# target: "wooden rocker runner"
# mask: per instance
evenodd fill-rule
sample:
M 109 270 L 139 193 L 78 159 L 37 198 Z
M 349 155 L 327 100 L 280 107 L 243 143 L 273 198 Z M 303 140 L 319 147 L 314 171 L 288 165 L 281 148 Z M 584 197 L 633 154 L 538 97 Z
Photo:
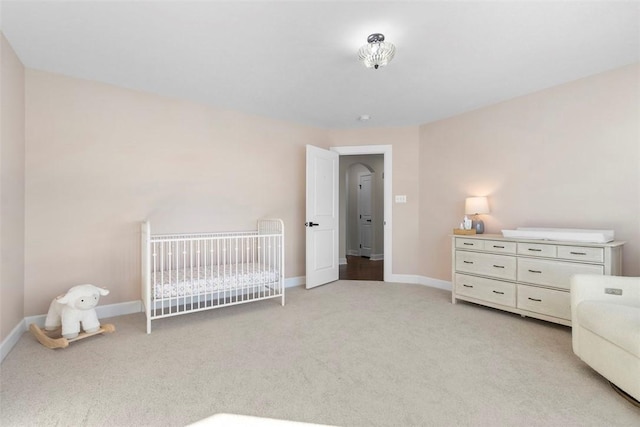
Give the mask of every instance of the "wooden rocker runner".
M 68 339 L 61 336 L 61 328 L 51 331 L 44 330 L 40 328 L 33 322 L 29 327 L 30 332 L 34 335 L 39 342 L 46 347 L 52 349 L 68 347 L 69 343 L 99 334 L 107 333 L 111 333 L 115 331 L 115 326 L 111 324 L 105 324 L 101 325 L 99 330 L 90 333 L 84 332 L 80 332 L 78 336 L 74 338 Z

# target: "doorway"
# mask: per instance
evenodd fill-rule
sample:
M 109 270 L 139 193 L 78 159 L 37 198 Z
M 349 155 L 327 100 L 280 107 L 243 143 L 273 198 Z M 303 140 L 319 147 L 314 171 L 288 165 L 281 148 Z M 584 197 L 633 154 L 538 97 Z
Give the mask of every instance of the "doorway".
M 387 282 L 393 282 L 392 263 L 393 248 L 392 239 L 392 145 L 375 145 L 331 147 L 328 151 L 307 144 L 306 223 L 306 285 L 308 289 L 339 279 L 339 265 L 341 261 L 346 262 L 345 241 L 339 237 L 340 230 L 344 230 L 346 204 L 344 191 L 339 195 L 340 190 L 339 181 L 340 173 L 338 165 L 340 156 L 348 156 L 376 154 L 382 155 L 383 165 L 381 174 L 383 191 L 383 213 L 380 218 L 383 253 L 383 279 Z M 331 272 L 331 276 L 324 280 L 319 273 L 326 271 Z M 330 212 L 332 221 L 326 221 Z
M 344 252 L 340 260 L 339 278 L 346 280 L 377 280 L 382 281 L 384 277 L 384 230 L 383 226 L 384 212 L 384 187 L 383 182 L 384 158 L 382 154 L 340 156 L 340 190 L 342 194 L 340 200 L 345 202 L 340 208 L 341 212 L 340 239 L 344 241 Z
M 339 273 L 339 279 L 360 280 L 377 280 L 382 281 L 384 276 L 384 186 L 383 181 L 384 159 L 383 154 L 372 154 L 368 155 L 347 155 L 339 157 L 340 171 L 340 210 L 341 216 L 340 227 L 341 253 Z

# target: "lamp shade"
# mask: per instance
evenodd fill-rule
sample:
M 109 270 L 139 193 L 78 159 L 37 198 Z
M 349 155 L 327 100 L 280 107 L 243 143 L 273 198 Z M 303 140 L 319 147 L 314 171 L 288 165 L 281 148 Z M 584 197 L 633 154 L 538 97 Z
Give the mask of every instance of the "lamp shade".
M 367 68 L 373 68 L 377 69 L 386 65 L 392 60 L 395 54 L 395 47 L 392 43 L 386 42 L 383 34 L 377 33 L 370 35 L 367 40 L 367 44 L 361 47 L 358 53 L 359 58 Z
M 488 204 L 488 200 L 487 197 L 470 197 L 465 199 L 465 214 L 469 215 L 478 214 L 486 214 L 490 212 Z

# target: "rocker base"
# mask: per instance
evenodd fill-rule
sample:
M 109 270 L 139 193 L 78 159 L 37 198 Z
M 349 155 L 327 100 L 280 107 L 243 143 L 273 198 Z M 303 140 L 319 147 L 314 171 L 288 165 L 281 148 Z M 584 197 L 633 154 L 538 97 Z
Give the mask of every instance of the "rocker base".
M 63 348 L 68 347 L 69 343 L 76 341 L 99 334 L 106 333 L 111 333 L 115 331 L 115 326 L 111 324 L 105 324 L 101 325 L 99 330 L 89 333 L 81 331 L 77 337 L 70 339 L 65 338 L 60 336 L 61 328 L 59 328 L 53 331 L 42 330 L 33 322 L 29 327 L 30 331 L 41 344 L 50 349 Z

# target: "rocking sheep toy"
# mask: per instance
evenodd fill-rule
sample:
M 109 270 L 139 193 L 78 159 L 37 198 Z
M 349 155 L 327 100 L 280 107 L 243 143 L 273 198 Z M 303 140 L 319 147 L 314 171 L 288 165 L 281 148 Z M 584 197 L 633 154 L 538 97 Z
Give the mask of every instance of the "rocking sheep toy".
M 31 323 L 30 329 L 41 343 L 50 348 L 67 347 L 70 342 L 100 333 L 116 331 L 113 325 L 106 324 L 101 326 L 95 310 L 101 295 L 109 295 L 109 290 L 89 284 L 83 284 L 71 288 L 66 294 L 56 297 L 51 304 L 45 322 L 45 332 L 36 325 Z M 55 339 L 51 337 L 61 328 L 62 337 Z M 81 327 L 84 332 L 80 333 Z

